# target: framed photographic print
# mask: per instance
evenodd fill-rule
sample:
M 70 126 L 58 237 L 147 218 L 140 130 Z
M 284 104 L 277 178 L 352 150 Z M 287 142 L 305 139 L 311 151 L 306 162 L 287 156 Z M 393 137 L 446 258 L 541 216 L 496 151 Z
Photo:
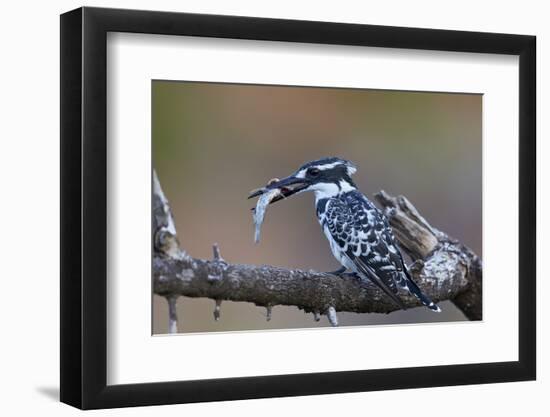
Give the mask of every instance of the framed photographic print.
M 85 409 L 531 380 L 536 376 L 535 327 L 535 38 L 531 36 L 145 11 L 82 8 L 61 15 L 61 401 Z

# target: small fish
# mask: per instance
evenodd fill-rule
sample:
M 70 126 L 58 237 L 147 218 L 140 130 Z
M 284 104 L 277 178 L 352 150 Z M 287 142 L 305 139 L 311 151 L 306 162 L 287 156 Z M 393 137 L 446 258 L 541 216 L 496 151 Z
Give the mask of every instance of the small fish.
M 281 189 L 271 189 L 263 193 L 258 200 L 255 208 L 253 216 L 255 225 L 255 243 L 258 243 L 260 239 L 261 227 L 263 222 L 267 207 L 274 198 L 281 197 L 282 193 Z

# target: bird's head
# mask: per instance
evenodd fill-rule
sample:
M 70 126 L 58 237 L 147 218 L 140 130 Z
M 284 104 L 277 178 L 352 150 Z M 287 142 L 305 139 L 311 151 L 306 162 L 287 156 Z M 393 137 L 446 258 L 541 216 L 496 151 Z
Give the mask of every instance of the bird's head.
M 342 192 L 350 191 L 356 188 L 351 176 L 357 171 L 355 165 L 349 161 L 335 157 L 328 157 L 303 164 L 300 168 L 291 175 L 281 180 L 273 181 L 267 186 L 252 193 L 249 198 L 255 197 L 273 189 L 279 189 L 283 192 L 281 196 L 272 200 L 272 202 L 306 191 L 313 191 L 316 195 L 317 199 L 332 197 Z

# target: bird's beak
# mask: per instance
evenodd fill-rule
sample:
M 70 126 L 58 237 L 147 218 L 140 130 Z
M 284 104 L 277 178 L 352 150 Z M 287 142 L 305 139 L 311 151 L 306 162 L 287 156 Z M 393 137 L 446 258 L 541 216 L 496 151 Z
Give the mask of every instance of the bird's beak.
M 303 190 L 309 186 L 309 182 L 302 178 L 298 178 L 294 176 L 290 176 L 281 180 L 274 180 L 270 181 L 266 187 L 260 188 L 252 191 L 248 198 L 253 198 L 263 194 L 269 190 L 278 189 L 282 192 L 278 195 L 271 200 L 270 204 L 280 200 L 291 196 Z

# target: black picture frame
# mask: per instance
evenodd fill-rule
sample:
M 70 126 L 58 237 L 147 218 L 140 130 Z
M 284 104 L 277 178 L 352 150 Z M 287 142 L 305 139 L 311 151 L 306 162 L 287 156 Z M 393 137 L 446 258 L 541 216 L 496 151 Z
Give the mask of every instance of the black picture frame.
M 349 24 L 163 12 L 92 8 L 85 7 L 61 15 L 61 361 L 61 401 L 79 408 L 87 409 L 337 393 L 532 380 L 536 378 L 536 133 L 536 38 L 531 36 Z M 277 41 L 517 55 L 519 61 L 519 361 L 507 362 L 267 376 L 107 386 L 107 316 L 106 312 L 107 286 L 107 172 L 106 49 L 108 32 L 121 32 Z

